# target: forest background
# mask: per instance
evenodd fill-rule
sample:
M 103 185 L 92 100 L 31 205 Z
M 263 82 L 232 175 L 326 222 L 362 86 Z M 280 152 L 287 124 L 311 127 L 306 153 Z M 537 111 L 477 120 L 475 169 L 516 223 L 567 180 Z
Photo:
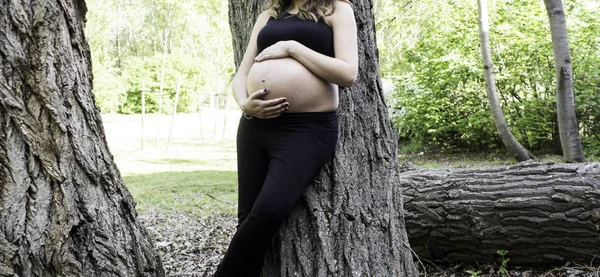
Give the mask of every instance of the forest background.
M 95 99 L 103 113 L 140 114 L 142 107 L 142 90 L 146 90 L 145 113 L 158 113 L 162 101 L 161 113 L 171 113 L 177 97 L 177 113 L 197 113 L 203 108 L 238 109 L 230 95 L 230 84 L 235 71 L 228 15 L 227 1 L 155 0 L 90 0 L 86 31 L 92 51 Z M 381 75 L 391 116 L 399 135 L 401 150 L 406 153 L 428 150 L 464 149 L 472 151 L 488 151 L 502 148 L 489 108 L 489 103 L 486 97 L 479 46 L 476 1 L 440 0 L 411 1 L 399 0 L 378 0 L 375 7 Z M 555 72 L 550 29 L 543 1 L 517 0 L 495 0 L 489 2 L 492 52 L 495 65 L 496 83 L 506 119 L 513 133 L 522 145 L 533 152 L 561 154 L 557 125 Z M 596 0 L 564 0 L 573 66 L 575 103 L 585 153 L 588 159 L 600 157 L 600 12 L 600 2 Z

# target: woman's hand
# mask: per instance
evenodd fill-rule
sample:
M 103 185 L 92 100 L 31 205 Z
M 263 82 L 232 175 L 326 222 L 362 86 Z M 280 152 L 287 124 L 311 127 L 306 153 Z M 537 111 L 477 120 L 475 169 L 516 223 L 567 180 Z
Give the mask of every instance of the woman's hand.
M 263 50 L 254 60 L 256 62 L 261 62 L 265 60 L 274 59 L 279 59 L 291 56 L 290 55 L 290 48 L 294 47 L 295 41 L 280 41 Z
M 279 116 L 288 109 L 289 105 L 286 98 L 283 97 L 270 100 L 264 100 L 260 98 L 268 93 L 268 89 L 266 88 L 252 93 L 242 104 L 242 109 L 246 115 L 256 117 L 262 119 L 267 119 L 274 118 Z

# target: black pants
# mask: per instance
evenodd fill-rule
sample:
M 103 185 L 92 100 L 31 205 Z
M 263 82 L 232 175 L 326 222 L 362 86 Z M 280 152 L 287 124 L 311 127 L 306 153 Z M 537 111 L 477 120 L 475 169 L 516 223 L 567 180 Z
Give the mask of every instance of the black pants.
M 233 276 L 240 277 L 260 275 L 266 250 L 281 224 L 286 219 L 306 188 L 333 154 L 337 142 L 338 134 L 337 116 L 335 112 L 319 112 L 315 113 L 286 113 L 275 119 L 254 119 L 248 120 L 242 117 L 238 128 L 237 141 L 238 175 L 239 192 L 238 201 L 238 228 L 220 265 L 215 276 Z

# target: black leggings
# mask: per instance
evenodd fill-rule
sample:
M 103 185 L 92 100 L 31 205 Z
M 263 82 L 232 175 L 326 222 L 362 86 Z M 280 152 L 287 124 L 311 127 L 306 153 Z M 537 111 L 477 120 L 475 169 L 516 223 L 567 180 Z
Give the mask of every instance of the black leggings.
M 237 138 L 238 180 L 239 189 L 238 204 L 238 228 L 220 265 L 215 276 L 260 276 L 266 249 L 283 221 L 286 219 L 306 188 L 333 154 L 338 138 L 337 114 L 333 112 L 316 112 L 314 113 L 286 113 L 275 119 L 254 119 L 248 120 L 242 117 L 239 124 Z

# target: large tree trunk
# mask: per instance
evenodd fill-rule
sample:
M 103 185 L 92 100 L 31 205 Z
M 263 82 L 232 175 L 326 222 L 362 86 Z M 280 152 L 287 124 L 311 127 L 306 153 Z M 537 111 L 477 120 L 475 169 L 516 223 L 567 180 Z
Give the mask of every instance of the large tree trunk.
M 519 161 L 524 161 L 536 158 L 532 154 L 519 143 L 511 132 L 505 119 L 503 113 L 498 97 L 496 88 L 493 68 L 493 64 L 490 47 L 489 34 L 489 26 L 487 0 L 478 0 L 479 14 L 479 29 L 481 50 L 484 72 L 484 79 L 486 84 L 487 96 L 490 103 L 490 107 L 497 131 L 503 143 Z
M 562 265 L 568 261 L 600 265 L 600 259 L 594 257 L 600 253 L 600 163 L 584 164 L 531 163 L 481 169 L 435 169 L 410 171 L 401 175 L 405 202 L 406 224 L 411 245 L 419 256 L 439 262 L 451 263 L 466 262 L 472 263 L 476 262 L 487 263 L 497 260 L 496 250 L 509 250 L 510 264 L 525 264 L 529 265 L 552 264 Z
M 165 276 L 161 262 L 145 229 L 138 223 L 134 201 L 126 189 L 107 147 L 99 111 L 93 100 L 90 51 L 83 32 L 86 9 L 85 2 L 72 0 L 50 1 L 0 1 L 0 86 L 0 276 Z
M 544 0 L 548 15 L 551 29 L 552 40 L 555 62 L 557 89 L 557 107 L 559 134 L 564 157 L 568 160 L 582 162 L 586 160 L 584 154 L 579 132 L 579 128 L 576 117 L 574 100 L 573 83 L 571 56 L 568 41 L 564 8 L 561 0 Z
M 358 80 L 352 88 L 340 91 L 341 103 L 339 111 L 340 137 L 333 163 L 328 163 L 292 213 L 291 218 L 281 229 L 265 261 L 264 276 L 305 276 L 313 277 L 336 276 L 418 276 L 417 271 L 412 259 L 405 230 L 401 194 L 398 185 L 397 143 L 384 100 L 379 72 L 375 33 L 374 16 L 372 12 L 372 0 L 352 0 L 356 15 L 360 56 Z M 230 0 L 230 22 L 234 40 L 235 61 L 238 66 L 247 44 L 253 23 L 264 7 L 259 0 Z

